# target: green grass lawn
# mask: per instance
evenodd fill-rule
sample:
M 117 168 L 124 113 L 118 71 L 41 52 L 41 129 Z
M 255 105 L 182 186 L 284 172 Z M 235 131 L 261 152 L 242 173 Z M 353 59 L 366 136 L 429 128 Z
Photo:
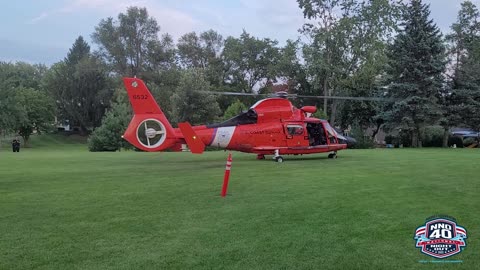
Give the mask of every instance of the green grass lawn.
M 287 156 L 284 163 L 278 164 L 268 159 L 259 161 L 252 155 L 234 152 L 229 194 L 226 198 L 219 197 L 227 152 L 208 152 L 203 155 L 184 153 L 143 153 L 137 152 L 89 153 L 84 145 L 53 137 L 54 147 L 45 139 L 32 138 L 32 149 L 22 149 L 20 153 L 13 153 L 7 148 L 0 149 L 0 269 L 284 269 L 435 269 L 478 269 L 480 264 L 480 152 L 476 149 L 386 149 L 341 151 L 337 160 L 326 159 L 326 155 Z M 446 214 L 456 217 L 459 224 L 468 230 L 467 248 L 461 253 L 448 259 L 464 262 L 445 264 L 420 264 L 419 260 L 434 260 L 415 249 L 414 230 L 425 223 L 425 218 L 435 214 Z

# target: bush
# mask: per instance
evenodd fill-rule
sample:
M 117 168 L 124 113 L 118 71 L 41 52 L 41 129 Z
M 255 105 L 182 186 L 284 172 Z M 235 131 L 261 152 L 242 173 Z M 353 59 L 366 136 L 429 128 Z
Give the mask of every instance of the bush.
M 463 141 L 463 145 L 466 147 L 471 145 L 477 143 L 477 138 L 471 137 L 467 137 L 469 138 L 465 138 Z
M 88 140 L 88 144 L 89 150 L 93 152 L 102 151 L 116 151 L 122 148 L 131 148 L 131 145 L 122 138 L 121 137 L 128 125 L 131 117 L 130 110 L 126 103 L 114 103 L 110 111 L 108 111 L 102 121 L 102 125 L 94 130 Z
M 396 145 L 396 147 L 400 147 L 398 146 L 402 145 L 402 147 L 409 147 L 411 146 L 412 136 L 410 131 L 401 131 L 398 138 Z
M 367 133 L 366 135 L 366 131 L 362 129 L 359 125 L 355 125 L 352 127 L 352 131 L 351 133 L 352 137 L 356 139 L 356 143 L 354 144 L 352 148 L 359 149 L 367 149 L 374 148 L 374 142 L 372 138 Z
M 443 146 L 443 142 L 444 128 L 439 126 L 426 127 L 424 136 L 422 139 L 422 146 L 427 147 L 441 147 Z
M 426 127 L 424 135 L 422 139 L 422 147 L 442 147 L 443 143 L 444 128 L 437 126 Z M 386 135 L 385 140 L 386 144 L 392 144 L 396 147 L 399 147 L 401 145 L 404 147 L 410 147 L 412 138 L 410 131 L 401 131 L 398 136 L 390 135 Z
M 402 147 L 410 147 L 411 145 L 411 135 L 409 131 L 400 131 L 398 135 L 396 136 L 390 134 L 385 137 L 385 143 L 388 144 L 392 144 L 395 148 L 399 148 L 401 144 Z
M 451 136 L 450 138 L 449 136 L 448 145 L 449 147 L 453 146 L 455 144 L 457 148 L 463 148 L 463 138 L 459 136 Z
M 395 143 L 397 139 L 395 136 L 391 135 L 386 135 L 385 138 L 385 143 L 388 144 L 393 144 L 391 145 L 395 144 Z

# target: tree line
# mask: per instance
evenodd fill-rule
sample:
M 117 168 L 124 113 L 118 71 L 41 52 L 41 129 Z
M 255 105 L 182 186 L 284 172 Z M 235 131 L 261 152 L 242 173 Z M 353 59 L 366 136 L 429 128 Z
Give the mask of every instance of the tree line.
M 90 150 L 114 150 L 126 146 L 120 137 L 130 119 L 131 113 L 120 77 L 135 76 L 144 80 L 169 119 L 175 123 L 186 121 L 196 124 L 212 122 L 230 117 L 255 101 L 250 97 L 238 99 L 204 93 L 208 91 L 216 91 L 269 93 L 277 83 L 283 83 L 290 93 L 305 95 L 368 97 L 383 97 L 385 102 L 306 99 L 291 100 L 298 106 L 315 104 L 332 124 L 344 128 L 353 124 L 364 134 L 367 128 L 375 127 L 373 137 L 381 125 L 385 130 L 407 136 L 412 147 L 421 146 L 427 127 L 437 124 L 444 129 L 444 146 L 451 128 L 461 126 L 480 129 L 480 82 L 477 75 L 480 62 L 480 29 L 478 9 L 471 1 L 464 1 L 450 32 L 444 37 L 430 17 L 429 6 L 418 0 L 407 2 L 388 0 L 297 0 L 307 21 L 300 30 L 302 36 L 297 40 L 288 40 L 282 46 L 276 40 L 255 37 L 245 31 L 238 37 L 224 37 L 214 30 L 186 33 L 175 42 L 170 34 L 163 32 L 154 18 L 149 15 L 146 8 L 130 7 L 115 18 L 107 18 L 100 21 L 91 35 L 94 46 L 89 45 L 82 36 L 78 37 L 63 60 L 48 67 L 40 64 L 14 63 L 0 63 L 0 128 L 2 132 L 13 131 L 21 135 L 26 142 L 34 130 L 41 132 L 52 128 L 53 119 L 78 127 L 82 134 L 90 134 Z

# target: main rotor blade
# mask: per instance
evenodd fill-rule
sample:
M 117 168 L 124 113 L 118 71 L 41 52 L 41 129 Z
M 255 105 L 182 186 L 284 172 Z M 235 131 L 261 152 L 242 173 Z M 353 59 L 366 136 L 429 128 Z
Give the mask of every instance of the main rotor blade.
M 339 96 L 312 96 L 306 95 L 288 94 L 289 99 L 290 98 L 304 98 L 325 99 L 344 100 L 367 101 L 372 101 L 383 102 L 394 101 L 394 99 L 387 98 L 373 97 L 361 97 Z M 235 92 L 225 92 L 205 91 L 200 91 L 203 93 L 213 94 L 217 95 L 236 96 L 265 96 L 274 97 L 274 93 L 266 94 L 245 93 Z
M 218 95 L 236 96 L 267 96 L 267 94 L 261 94 L 249 93 L 231 92 L 225 92 L 207 91 L 198 91 L 201 93 L 213 94 Z
M 359 97 L 339 96 L 313 96 L 299 95 L 295 95 L 295 97 L 303 98 L 307 98 L 326 99 L 345 100 L 365 101 L 373 101 L 384 102 L 393 101 L 393 100 L 388 98 L 372 97 Z

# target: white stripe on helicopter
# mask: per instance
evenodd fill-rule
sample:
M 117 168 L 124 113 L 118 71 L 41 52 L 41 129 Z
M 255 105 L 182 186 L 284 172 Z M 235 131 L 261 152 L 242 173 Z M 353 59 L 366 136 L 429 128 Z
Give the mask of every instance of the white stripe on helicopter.
M 233 127 L 221 127 L 217 128 L 216 133 L 214 139 L 211 144 L 211 146 L 215 146 L 223 148 L 226 148 L 230 142 L 233 136 L 236 126 L 231 126 Z

